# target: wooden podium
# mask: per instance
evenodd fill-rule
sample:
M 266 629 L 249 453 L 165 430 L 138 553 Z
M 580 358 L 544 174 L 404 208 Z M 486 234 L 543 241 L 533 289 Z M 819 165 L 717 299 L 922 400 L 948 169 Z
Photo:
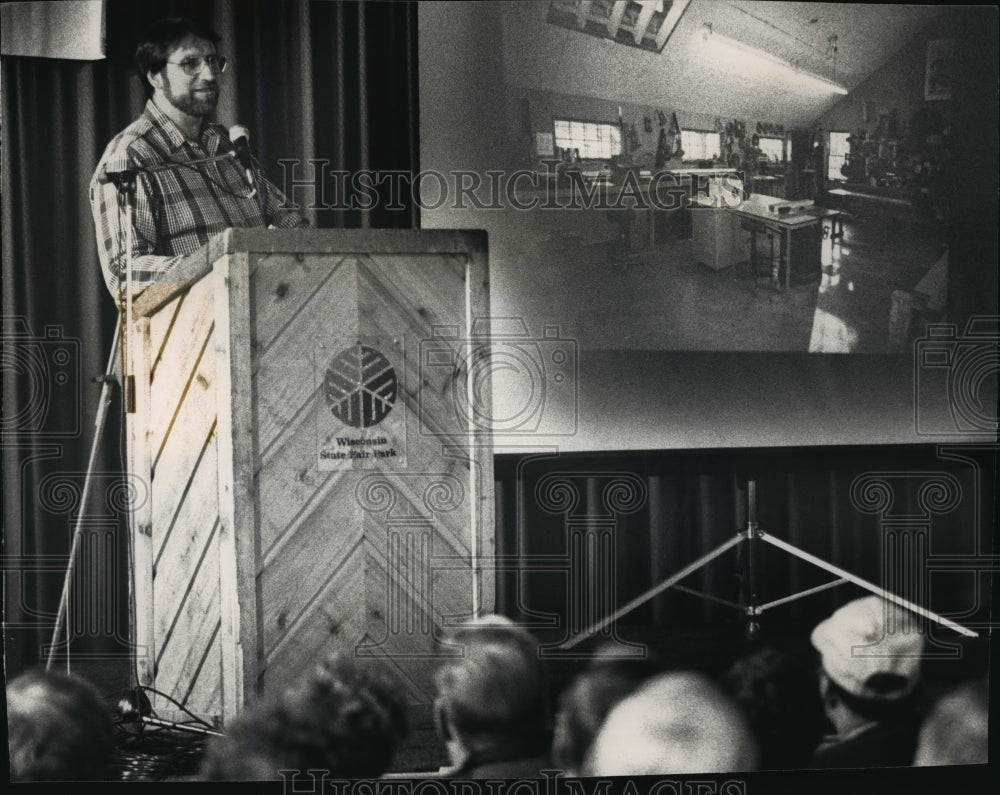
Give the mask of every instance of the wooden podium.
M 489 415 L 489 384 L 475 368 L 489 346 L 486 234 L 472 231 L 348 230 L 238 230 L 223 232 L 171 274 L 171 283 L 155 285 L 136 297 L 127 331 L 126 359 L 135 378 L 136 411 L 128 416 L 128 465 L 134 481 L 132 601 L 139 684 L 167 695 L 151 699 L 160 716 L 181 715 L 169 699 L 222 726 L 263 692 L 285 687 L 333 650 L 377 659 L 395 675 L 412 706 L 431 702 L 431 676 L 441 628 L 494 608 L 493 566 L 479 567 L 477 559 L 494 555 L 492 450 L 489 431 L 479 419 Z

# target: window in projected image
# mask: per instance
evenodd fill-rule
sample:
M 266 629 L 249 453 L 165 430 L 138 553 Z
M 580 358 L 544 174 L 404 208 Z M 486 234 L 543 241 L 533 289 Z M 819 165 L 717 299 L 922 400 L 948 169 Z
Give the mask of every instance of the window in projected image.
M 830 180 L 843 181 L 845 180 L 842 170 L 847 156 L 850 151 L 850 142 L 849 144 L 850 133 L 846 132 L 831 132 L 828 159 L 828 174 Z
M 558 148 L 571 150 L 578 149 L 580 157 L 586 159 L 606 159 L 622 154 L 621 131 L 617 124 L 556 119 L 554 123 L 555 143 Z
M 769 161 L 777 163 L 785 162 L 791 158 L 791 144 L 780 138 L 760 137 L 759 139 L 758 146 L 762 153 L 766 155 Z
M 720 137 L 718 133 L 713 132 L 690 130 L 681 130 L 681 147 L 684 153 L 683 160 L 707 160 L 719 158 L 720 153 Z

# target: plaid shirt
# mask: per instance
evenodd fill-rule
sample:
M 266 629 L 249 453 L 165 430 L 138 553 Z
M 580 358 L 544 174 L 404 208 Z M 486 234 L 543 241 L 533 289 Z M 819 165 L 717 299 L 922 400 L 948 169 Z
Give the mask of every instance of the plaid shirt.
M 161 279 L 184 257 L 195 252 L 214 235 L 230 227 L 294 227 L 308 223 L 294 211 L 280 209 L 287 200 L 275 186 L 256 174 L 258 192 L 251 197 L 240 163 L 234 158 L 186 167 L 182 166 L 151 173 L 138 173 L 133 223 L 133 288 L 136 292 Z M 99 185 L 98 177 L 106 170 L 112 173 L 128 169 L 146 169 L 168 162 L 180 163 L 235 151 L 223 126 L 207 124 L 197 143 L 187 140 L 176 125 L 150 99 L 142 115 L 109 143 L 90 182 L 90 199 L 97 234 L 100 262 L 107 287 L 116 301 L 125 287 L 126 243 L 126 204 L 114 184 Z

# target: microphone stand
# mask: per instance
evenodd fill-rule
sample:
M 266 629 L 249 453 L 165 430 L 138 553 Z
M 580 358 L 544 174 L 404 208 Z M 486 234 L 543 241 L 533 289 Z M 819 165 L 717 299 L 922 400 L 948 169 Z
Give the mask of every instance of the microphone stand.
M 99 445 L 104 433 L 108 408 L 111 404 L 111 395 L 119 365 L 117 359 L 122 330 L 122 320 L 120 316 L 117 323 L 107 364 L 103 375 L 93 378 L 94 382 L 101 383 L 102 388 L 95 420 L 95 433 L 92 443 L 84 482 L 81 493 L 80 506 L 81 515 L 78 519 L 74 531 L 70 549 L 68 566 L 64 581 L 56 619 L 45 667 L 46 672 L 52 668 L 61 629 L 68 611 L 69 593 L 77 556 L 82 536 L 83 518 L 92 485 Z M 66 666 L 68 674 L 70 657 L 67 652 Z M 66 643 L 68 650 L 69 636 L 68 629 Z
M 124 404 L 126 412 L 135 412 L 134 380 L 130 359 L 131 348 L 130 343 L 131 331 L 129 321 L 132 313 L 133 291 L 132 275 L 133 263 L 133 219 L 138 169 L 127 169 L 107 176 L 125 199 L 126 233 L 126 289 L 119 301 L 119 312 L 105 373 L 95 379 L 102 387 L 95 419 L 95 433 L 92 443 L 80 501 L 80 512 L 72 538 L 68 563 L 45 668 L 50 671 L 54 662 L 60 634 L 68 611 L 70 590 L 83 531 L 85 514 L 92 484 L 99 447 L 105 431 L 107 414 L 111 401 L 111 390 L 116 378 L 116 372 L 121 372 Z M 70 671 L 69 632 L 67 626 L 66 637 L 66 671 Z M 131 534 L 132 523 L 130 515 L 129 530 Z M 119 349 L 121 353 L 120 363 L 118 357 Z
M 85 513 L 94 476 L 98 450 L 106 428 L 107 411 L 111 403 L 111 392 L 117 373 L 121 374 L 123 406 L 126 413 L 136 413 L 135 380 L 132 357 L 134 283 L 133 278 L 134 248 L 134 213 L 138 174 L 153 174 L 170 169 L 200 165 L 236 158 L 235 151 L 181 162 L 172 161 L 149 167 L 139 167 L 101 174 L 97 181 L 102 184 L 113 183 L 125 202 L 125 289 L 118 302 L 118 317 L 105 373 L 93 380 L 103 385 L 95 420 L 95 431 L 81 495 L 80 512 L 74 531 L 56 619 L 44 670 L 52 669 L 61 631 L 67 620 L 70 590 L 82 537 Z M 128 489 L 126 489 L 129 553 L 129 578 L 133 575 L 131 539 L 136 525 Z M 138 694 L 140 686 L 135 671 L 134 645 L 130 654 L 130 687 L 136 694 L 136 703 L 141 703 Z M 139 710 L 140 723 L 147 721 L 183 729 L 188 727 L 151 718 Z M 70 672 L 69 631 L 66 627 L 66 671 Z M 135 622 L 134 605 L 130 608 L 130 622 Z M 135 591 L 130 584 L 130 594 Z
M 126 286 L 124 300 L 124 305 L 120 307 L 120 321 L 122 337 L 122 355 L 123 397 L 126 413 L 135 413 L 135 400 L 134 377 L 131 364 L 131 325 L 134 293 L 133 274 L 134 243 L 133 230 L 135 199 L 137 184 L 137 176 L 135 172 L 125 171 L 126 176 L 117 185 L 119 194 L 125 196 L 126 218 Z

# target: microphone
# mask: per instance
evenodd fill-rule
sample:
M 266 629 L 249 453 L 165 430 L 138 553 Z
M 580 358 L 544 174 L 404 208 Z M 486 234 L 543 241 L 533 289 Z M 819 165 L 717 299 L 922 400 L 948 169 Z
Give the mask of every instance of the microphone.
M 231 127 L 229 131 L 230 139 L 235 148 L 236 155 L 244 169 L 246 181 L 248 186 L 251 190 L 251 195 L 255 195 L 256 191 L 253 168 L 252 157 L 249 146 L 249 130 L 245 125 L 237 124 Z

